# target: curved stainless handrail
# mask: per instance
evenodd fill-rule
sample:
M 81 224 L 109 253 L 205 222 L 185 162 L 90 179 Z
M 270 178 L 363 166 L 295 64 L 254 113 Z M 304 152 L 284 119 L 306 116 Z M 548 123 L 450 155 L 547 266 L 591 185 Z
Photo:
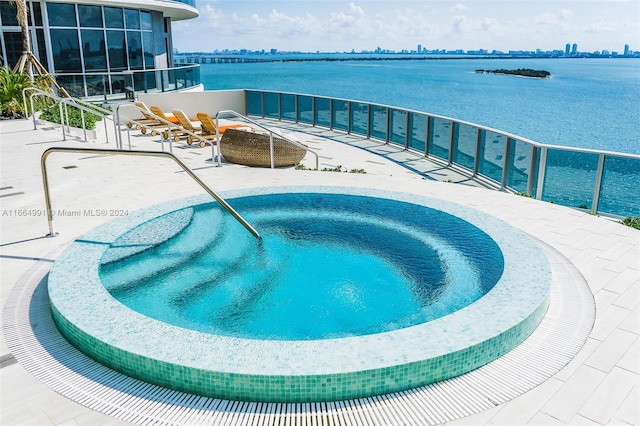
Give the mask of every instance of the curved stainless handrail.
M 46 164 L 46 160 L 50 154 L 56 152 L 79 153 L 89 153 L 105 155 L 122 155 L 137 156 L 160 157 L 170 158 L 175 162 L 226 210 L 256 238 L 261 239 L 260 234 L 238 213 L 221 197 L 207 185 L 183 162 L 176 156 L 170 153 L 165 152 L 147 151 L 136 151 L 106 150 L 90 148 L 81 148 L 53 147 L 44 151 L 41 157 L 41 168 L 45 197 L 46 210 L 49 228 L 49 232 L 48 237 L 53 237 L 57 235 L 54 228 L 53 219 L 53 211 L 51 207 L 51 201 Z
M 274 168 L 274 159 L 273 136 L 275 132 L 267 127 L 235 111 L 231 110 L 223 110 L 218 112 L 215 116 L 216 122 L 216 129 L 218 133 L 218 140 L 219 138 L 219 117 L 225 114 L 229 114 L 234 116 L 245 120 L 252 124 L 269 132 L 270 138 L 270 152 L 271 168 Z M 318 154 L 313 151 L 306 146 L 298 142 L 288 138 L 287 136 L 283 134 L 277 133 L 277 136 L 291 143 L 296 146 L 304 149 L 311 153 L 315 156 L 316 161 L 316 165 L 315 169 L 318 170 L 319 166 L 319 159 Z

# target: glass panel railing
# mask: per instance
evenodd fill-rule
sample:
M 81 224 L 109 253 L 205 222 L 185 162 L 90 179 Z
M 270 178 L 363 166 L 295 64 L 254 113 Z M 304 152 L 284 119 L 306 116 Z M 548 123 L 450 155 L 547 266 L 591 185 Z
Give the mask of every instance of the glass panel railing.
M 348 102 L 341 100 L 333 100 L 332 107 L 332 112 L 333 128 L 335 129 L 347 131 L 348 129 Z
M 451 122 L 452 121 L 433 117 L 431 121 L 429 139 L 429 150 L 428 154 L 447 160 L 448 160 L 449 155 L 451 132 Z
M 145 80 L 145 90 L 148 91 L 158 91 L 157 85 L 156 72 L 154 71 L 149 71 L 145 73 L 144 72 Z
M 390 116 L 390 130 L 389 141 L 400 146 L 404 147 L 406 143 L 407 115 L 407 111 L 392 109 Z
M 421 114 L 413 113 L 409 113 L 409 125 L 410 133 L 409 144 L 409 148 L 420 152 L 421 153 L 425 153 L 426 143 L 426 131 L 427 117 Z
M 87 96 L 91 97 L 95 96 L 99 96 L 104 97 L 109 94 L 108 91 L 108 75 L 101 74 L 103 75 L 87 75 L 85 79 L 86 82 Z
M 555 203 L 578 208 L 591 209 L 593 199 L 598 161 L 598 155 L 593 153 L 571 151 L 549 148 L 547 154 L 542 200 L 550 201 Z
M 264 115 L 265 117 L 276 118 L 276 119 L 280 118 L 279 111 L 279 94 L 270 92 L 264 92 L 263 96 L 263 101 Z
M 386 141 L 387 131 L 387 109 L 388 108 L 376 105 L 371 105 L 371 122 L 369 126 L 369 133 L 370 137 L 380 139 Z
M 503 163 L 507 137 L 504 135 L 490 131 L 482 130 L 479 145 L 479 156 L 478 173 L 494 180 L 498 182 L 502 182 Z
M 366 136 L 368 135 L 369 106 L 368 104 L 355 102 L 351 102 L 350 111 L 350 132 Z
M 283 120 L 296 121 L 295 96 L 296 95 L 290 94 L 281 94 L 281 117 Z
M 446 160 L 472 171 L 477 164 L 477 173 L 502 184 L 503 177 L 507 188 L 545 200 L 568 206 L 586 209 L 593 209 L 599 159 L 603 171 L 599 191 L 598 212 L 619 215 L 640 215 L 640 203 L 634 195 L 640 185 L 640 158 L 623 154 L 610 155 L 603 152 L 566 149 L 546 146 L 512 135 L 443 117 L 435 117 L 422 113 L 361 102 L 284 93 L 280 95 L 280 118 L 342 130 L 404 146 L 407 131 L 409 149 Z M 247 91 L 247 110 L 249 114 L 263 115 L 262 91 Z M 276 117 L 277 93 L 264 92 L 267 105 L 267 115 Z M 112 91 L 119 90 L 126 80 L 118 80 L 111 76 Z M 96 79 L 92 84 L 96 93 L 100 91 L 100 82 Z M 544 163 L 544 182 L 538 183 L 541 173 L 540 166 Z
M 84 80 L 82 75 L 72 74 L 68 75 L 60 75 L 56 77 L 57 83 L 61 86 L 68 92 L 70 96 L 75 97 L 82 98 L 86 96 L 85 93 Z
M 326 127 L 331 127 L 331 116 L 330 103 L 331 103 L 329 98 L 321 98 L 315 97 L 315 125 Z
M 600 190 L 600 196 L 598 206 L 598 212 L 602 212 L 624 216 L 640 216 L 640 197 L 637 195 L 640 187 L 640 158 L 629 158 L 613 156 L 605 156 L 604 162 L 603 175 Z
M 246 91 L 246 105 L 247 115 L 263 116 L 262 107 L 262 92 L 254 91 Z
M 147 93 L 152 92 L 163 92 L 187 89 L 200 84 L 200 65 L 180 66 L 173 68 L 155 70 L 94 73 L 60 73 L 54 74 L 56 80 L 71 96 L 80 98 L 89 97 L 101 97 L 111 99 L 133 99 L 134 91 Z
M 476 152 L 477 132 L 477 128 L 473 126 L 465 124 L 456 123 L 454 129 L 453 152 L 453 163 L 460 165 L 472 171 L 474 170 Z
M 525 193 L 529 192 L 527 188 L 529 176 L 531 171 L 530 169 L 532 146 L 522 141 L 511 139 L 510 142 L 509 156 L 507 164 L 507 187 L 512 188 L 518 192 Z
M 312 124 L 314 123 L 313 118 L 313 97 L 309 96 L 298 95 L 297 98 L 298 104 L 297 121 L 301 123 Z

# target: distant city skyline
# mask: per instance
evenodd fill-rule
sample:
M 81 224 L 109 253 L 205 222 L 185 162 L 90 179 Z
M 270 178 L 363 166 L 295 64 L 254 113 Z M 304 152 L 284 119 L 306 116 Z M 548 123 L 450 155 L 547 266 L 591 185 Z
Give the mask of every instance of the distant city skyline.
M 173 46 L 180 51 L 251 50 L 256 51 L 276 49 L 280 51 L 326 52 L 373 51 L 377 48 L 396 52 L 417 50 L 418 45 L 427 50 L 439 49 L 473 51 L 485 50 L 506 52 L 513 50 L 565 51 L 566 44 L 577 44 L 579 52 L 612 51 L 622 55 L 627 44 L 631 51 L 640 50 L 636 45 L 640 39 L 640 2 L 636 0 L 490 1 L 473 0 L 461 1 L 402 1 L 392 2 L 376 0 L 360 1 L 327 0 L 263 1 L 233 0 L 197 0 L 200 18 L 173 23 Z

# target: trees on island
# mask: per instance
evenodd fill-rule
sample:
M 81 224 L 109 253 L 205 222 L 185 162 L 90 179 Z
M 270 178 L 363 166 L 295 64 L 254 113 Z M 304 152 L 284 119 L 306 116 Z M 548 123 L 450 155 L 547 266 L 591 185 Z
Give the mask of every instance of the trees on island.
M 475 72 L 478 73 L 484 73 L 503 74 L 523 76 L 527 77 L 542 78 L 547 78 L 551 75 L 549 71 L 543 70 L 536 70 L 530 69 L 521 68 L 512 70 L 506 69 L 498 69 L 492 70 L 476 69 Z

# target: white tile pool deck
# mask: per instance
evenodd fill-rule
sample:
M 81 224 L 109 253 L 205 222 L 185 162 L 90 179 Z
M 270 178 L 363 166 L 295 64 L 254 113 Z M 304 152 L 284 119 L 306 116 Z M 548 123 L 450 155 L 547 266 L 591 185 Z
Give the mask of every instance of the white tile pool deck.
M 588 282 L 596 301 L 596 322 L 586 344 L 571 363 L 540 386 L 509 402 L 451 423 L 456 424 L 611 424 L 615 425 L 640 424 L 640 307 L 640 232 L 605 219 L 564 207 L 485 189 L 428 180 L 378 155 L 320 138 L 326 136 L 342 138 L 356 144 L 367 144 L 371 150 L 445 181 L 459 182 L 467 179 L 431 163 L 385 145 L 319 129 L 308 129 L 316 136 L 305 136 L 306 142 L 320 154 L 320 168 L 340 165 L 349 169 L 365 169 L 367 174 L 336 173 L 287 169 L 256 169 L 226 164 L 219 168 L 207 163 L 211 150 L 176 145 L 173 150 L 202 178 L 216 190 L 278 185 L 317 185 L 354 186 L 413 192 L 465 205 L 493 215 L 547 243 L 570 260 Z M 50 146 L 113 148 L 114 143 L 71 141 L 62 142 L 59 130 L 52 126 L 35 132 L 30 121 L 0 121 L 0 149 L 1 159 L 0 192 L 1 229 L 0 242 L 1 298 L 3 306 L 14 284 L 40 259 L 47 259 L 50 253 L 110 218 L 94 215 L 100 210 L 134 210 L 164 201 L 202 193 L 201 189 L 170 161 L 152 158 L 57 154 L 51 155 L 48 164 L 54 210 L 70 212 L 82 211 L 80 216 L 56 217 L 56 228 L 60 235 L 55 238 L 42 238 L 48 231 L 45 216 L 19 215 L 24 211 L 42 215 L 45 210 L 39 164 L 41 153 Z M 122 421 L 88 409 L 56 393 L 36 379 L 12 358 L 3 338 L 0 348 L 1 410 L 0 425 L 88 424 L 128 424 Z M 132 136 L 136 148 L 158 150 L 157 138 Z M 306 155 L 305 164 L 312 167 L 312 155 Z

